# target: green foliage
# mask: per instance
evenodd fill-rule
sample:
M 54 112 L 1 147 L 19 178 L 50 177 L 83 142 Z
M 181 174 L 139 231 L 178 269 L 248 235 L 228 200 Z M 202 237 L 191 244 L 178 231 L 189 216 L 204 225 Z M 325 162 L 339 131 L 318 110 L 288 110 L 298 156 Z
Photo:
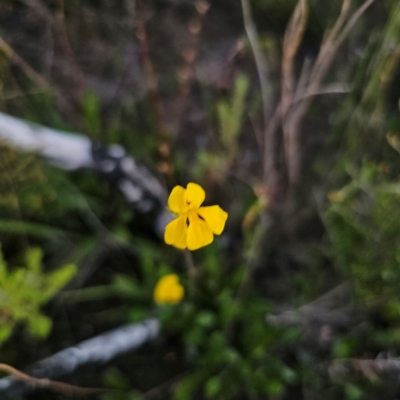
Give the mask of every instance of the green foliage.
M 234 399 L 246 397 L 253 398 L 260 396 L 279 396 L 284 394 L 290 386 L 298 381 L 300 371 L 285 361 L 299 341 L 299 332 L 295 329 L 283 329 L 268 325 L 265 321 L 266 314 L 273 309 L 258 293 L 247 291 L 246 265 L 234 266 L 223 263 L 224 257 L 216 242 L 196 253 L 197 276 L 193 282 L 187 273 L 180 273 L 181 281 L 185 288 L 185 298 L 179 305 L 155 306 L 153 299 L 153 290 L 158 279 L 167 274 L 176 271 L 164 261 L 168 258 L 173 264 L 182 262 L 181 254 L 170 248 L 159 248 L 147 241 L 136 241 L 135 245 L 139 249 L 143 275 L 140 279 L 125 275 L 116 275 L 112 286 L 112 293 L 125 299 L 130 308 L 129 319 L 134 322 L 142 320 L 150 315 L 158 316 L 166 334 L 181 337 L 184 347 L 185 364 L 189 367 L 190 372 L 180 379 L 173 391 L 173 399 L 187 399 L 201 393 L 206 399 Z M 107 374 L 107 385 L 114 388 L 126 385 L 118 372 L 112 374 Z M 112 399 L 123 399 L 124 394 L 105 397 Z M 128 392 L 135 398 L 141 398 L 137 392 Z M 180 258 L 174 260 L 174 255 Z
M 247 77 L 240 75 L 236 79 L 233 95 L 231 100 L 221 100 L 217 105 L 218 117 L 220 129 L 220 135 L 221 141 L 226 150 L 228 157 L 232 159 L 237 153 L 238 136 L 241 130 L 245 108 L 245 101 L 249 84 Z
M 42 272 L 42 253 L 39 248 L 28 250 L 25 256 L 25 262 L 24 267 L 9 269 L 0 252 L 0 343 L 3 343 L 11 334 L 14 326 L 18 323 L 22 322 L 26 324 L 29 333 L 33 336 L 43 338 L 47 336 L 50 331 L 52 324 L 51 320 L 40 312 L 40 307 L 48 302 L 65 284 L 69 282 L 76 272 L 76 268 L 73 264 L 68 264 L 54 271 L 48 273 Z
M 85 95 L 83 99 L 83 112 L 85 127 L 90 136 L 94 137 L 98 137 L 100 133 L 100 125 L 101 121 L 100 114 L 101 113 L 100 106 L 100 102 L 98 97 L 96 94 L 88 92 Z
M 223 181 L 228 171 L 230 166 L 238 154 L 238 147 L 239 135 L 242 128 L 246 106 L 246 100 L 249 84 L 248 78 L 244 75 L 240 75 L 236 78 L 233 92 L 231 98 L 222 99 L 216 103 L 220 146 L 221 144 L 221 149 L 212 151 L 206 150 L 199 152 L 193 173 L 198 179 L 202 179 L 206 175 L 212 176 L 213 180 L 219 181 Z
M 17 210 L 21 208 L 37 213 L 43 210 L 44 207 L 54 199 L 56 193 L 47 184 L 47 180 L 42 165 L 36 156 L 32 155 L 23 155 L 3 144 L 0 144 L 0 191 L 1 195 L 0 200 L 0 206 L 13 210 Z
M 198 263 L 198 274 L 194 282 L 185 284 L 188 291 L 185 301 L 181 305 L 173 307 L 163 307 L 159 310 L 164 329 L 170 332 L 179 332 L 183 337 L 185 345 L 187 362 L 191 365 L 193 372 L 183 379 L 177 387 L 174 398 L 180 400 L 191 398 L 197 393 L 202 393 L 206 399 L 215 399 L 256 398 L 260 396 L 275 396 L 284 394 L 287 388 L 298 380 L 298 372 L 284 362 L 285 354 L 289 354 L 291 346 L 299 340 L 298 332 L 290 329 L 283 330 L 266 324 L 265 317 L 270 308 L 267 302 L 256 293 L 246 290 L 246 266 L 234 267 L 223 264 L 223 257 L 215 243 L 203 250 L 203 261 Z
M 305 381 L 326 398 L 362 399 L 372 386 L 349 374 L 343 382 L 335 384 L 317 371 L 321 358 L 300 341 L 300 332 L 292 327 L 280 328 L 266 324 L 266 314 L 281 311 L 276 305 L 248 287 L 251 263 L 259 254 L 257 228 L 269 229 L 270 224 L 260 220 L 266 205 L 261 196 L 250 209 L 244 190 L 240 189 L 232 196 L 237 215 L 246 215 L 244 234 L 238 233 L 242 218 L 233 218 L 232 237 L 244 245 L 237 257 L 219 249 L 217 243 L 195 253 L 197 272 L 194 282 L 184 271 L 182 253 L 161 244 L 141 239 L 142 233 L 135 228 L 135 213 L 120 201 L 112 186 L 84 172 L 64 174 L 45 169 L 34 156 L 23 157 L 0 147 L 1 232 L 19 240 L 28 238 L 54 245 L 56 237 L 68 237 L 54 252 L 73 254 L 73 259 L 83 260 L 83 275 L 111 252 L 110 247 L 129 244 L 139 255 L 140 268 L 128 263 L 127 271 L 119 272 L 124 263 L 118 256 L 100 272 L 96 271 L 90 277 L 97 286 L 85 287 L 67 294 L 66 298 L 78 301 L 98 301 L 101 309 L 107 306 L 103 300 L 113 296 L 125 304 L 121 319 L 136 322 L 155 314 L 162 321 L 165 334 L 172 337 L 184 354 L 179 382 L 170 389 L 176 399 L 291 398 L 293 386 L 302 386 Z M 366 50 L 356 57 L 350 92 L 337 115 L 336 136 L 331 135 L 329 151 L 337 166 L 332 172 L 324 159 L 318 176 L 328 190 L 330 203 L 321 207 L 330 241 L 323 248 L 326 265 L 308 263 L 294 270 L 284 262 L 293 280 L 279 306 L 296 307 L 333 283 L 328 278 L 334 273 L 342 280 L 350 280 L 357 291 L 355 301 L 373 310 L 376 319 L 366 320 L 367 334 L 340 334 L 323 356 L 324 360 L 371 357 L 382 351 L 400 347 L 400 268 L 399 157 L 394 150 L 400 133 L 399 110 L 387 115 L 388 92 L 399 61 L 400 15 L 398 2 L 385 1 L 385 8 L 393 7 L 386 28 L 367 33 L 370 39 Z M 0 343 L 9 337 L 16 323 L 25 323 L 30 334 L 42 338 L 50 331 L 52 321 L 39 310 L 76 272 L 71 264 L 51 273 L 42 272 L 40 250 L 33 250 L 27 253 L 25 267 L 8 269 L 4 260 L 0 259 Z M 137 101 L 128 95 L 116 96 L 102 105 L 99 94 L 88 93 L 81 99 L 82 113 L 75 128 L 107 143 L 119 143 L 138 158 L 146 157 L 158 147 L 153 132 L 158 130 L 151 99 Z M 218 131 L 212 147 L 197 153 L 192 178 L 226 183 L 236 160 L 241 158 L 240 145 L 248 138 L 241 134 L 247 110 L 250 77 L 238 74 L 231 95 L 217 101 L 210 96 L 203 106 L 209 111 L 210 130 Z M 278 86 L 280 36 L 298 0 L 258 0 L 252 2 L 253 13 L 271 73 L 271 86 Z M 312 58 L 323 36 L 320 26 L 332 26 L 343 1 L 322 2 L 308 1 L 311 11 L 304 44 L 296 58 L 295 77 L 299 76 L 304 56 Z M 57 128 L 64 124 L 56 110 L 54 96 L 42 93 L 22 102 L 1 100 L 5 109 Z M 185 299 L 179 305 L 158 307 L 153 303 L 153 290 L 158 278 L 172 272 L 179 273 L 186 290 Z M 151 398 L 131 390 L 132 378 L 115 369 L 108 369 L 103 377 L 106 387 L 130 393 L 106 393 L 106 399 Z M 297 218 L 291 204 L 282 204 L 281 222 L 270 222 L 279 236 L 295 227 Z M 0 58 L 1 95 L 13 85 L 8 68 L 13 63 Z M 162 76 L 176 73 L 160 74 L 161 100 L 168 110 L 167 103 L 175 104 Z M 99 26 L 108 39 L 107 24 L 97 24 L 93 7 L 90 11 L 90 33 L 96 35 L 93 27 Z M 318 119 L 311 111 L 304 123 L 304 131 L 318 129 Z M 255 168 L 243 171 L 252 177 L 244 184 L 252 188 L 261 172 Z M 349 46 L 349 53 L 361 52 L 362 32 Z M 123 69 L 126 61 L 117 50 L 111 57 L 116 66 Z M 352 67 L 346 65 L 338 75 L 340 81 L 346 80 Z M 309 251 L 300 240 L 301 250 L 294 251 L 310 260 Z M 79 15 L 73 10 L 80 3 L 75 1 L 66 14 Z M 246 70 L 247 61 L 241 65 L 235 61 L 234 69 Z M 264 262 L 279 267 L 283 264 L 268 258 Z M 107 8 L 123 7 L 114 2 L 107 1 Z M 311 131 L 302 143 L 315 141 Z M 182 162 L 181 171 L 188 171 L 188 163 Z M 263 277 L 269 279 L 271 270 L 267 267 Z M 275 23 L 280 34 L 270 33 Z M 249 46 L 243 56 L 252 58 Z M 105 72 L 93 71 L 96 79 Z M 251 101 L 255 104 L 260 98 L 258 93 Z M 335 64 L 343 62 L 339 52 Z M 158 27 L 151 21 L 150 32 Z M 279 158 L 279 169 L 283 162 L 283 153 Z M 165 373 L 158 381 L 166 382 Z M 306 62 L 302 72 L 308 74 Z M 387 142 L 387 134 L 391 139 L 391 148 Z M 303 156 L 309 158 L 306 146 Z M 240 14 L 240 33 L 243 28 Z M 123 76 L 118 83 L 127 81 Z M 329 121 L 333 120 L 331 108 Z
M 330 194 L 331 205 L 328 217 L 331 236 L 333 243 L 333 255 L 345 275 L 351 276 L 354 280 L 358 293 L 366 300 L 375 300 L 377 292 L 387 300 L 399 301 L 400 285 L 400 255 L 399 251 L 400 235 L 400 213 L 398 205 L 400 198 L 397 184 L 391 184 L 385 181 L 385 174 L 379 173 L 379 166 L 371 163 L 365 163 L 360 171 L 353 176 L 352 182 L 339 191 Z
M 167 258 L 165 253 L 152 243 L 146 240 L 134 239 L 134 246 L 140 249 L 140 260 L 143 276 L 144 277 L 140 278 L 125 274 L 115 274 L 112 284 L 110 285 L 111 293 L 124 298 L 132 305 L 127 317 L 131 322 L 138 322 L 148 317 L 149 311 L 154 305 L 153 296 L 153 290 L 158 280 L 162 277 L 175 271 L 164 261 Z

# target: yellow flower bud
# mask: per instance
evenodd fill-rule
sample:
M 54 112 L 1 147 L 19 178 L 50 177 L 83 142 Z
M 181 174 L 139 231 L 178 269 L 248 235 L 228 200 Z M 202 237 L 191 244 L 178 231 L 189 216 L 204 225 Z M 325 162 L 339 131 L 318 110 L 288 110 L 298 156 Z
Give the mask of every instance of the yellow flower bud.
M 157 304 L 176 304 L 180 302 L 184 295 L 184 290 L 183 286 L 179 282 L 179 277 L 175 274 L 168 274 L 160 279 L 157 283 L 155 287 L 153 296 L 154 300 Z

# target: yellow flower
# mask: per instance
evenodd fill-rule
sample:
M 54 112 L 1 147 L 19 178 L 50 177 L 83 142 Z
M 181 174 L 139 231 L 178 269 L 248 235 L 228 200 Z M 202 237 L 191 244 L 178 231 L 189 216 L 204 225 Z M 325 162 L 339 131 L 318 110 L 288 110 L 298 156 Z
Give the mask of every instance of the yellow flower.
M 219 235 L 223 231 L 228 214 L 217 205 L 205 207 L 200 207 L 205 198 L 205 192 L 201 186 L 194 183 L 189 183 L 186 190 L 181 186 L 175 186 L 170 195 L 168 201 L 168 207 L 171 212 L 180 215 L 166 226 L 164 237 L 165 242 L 178 248 L 183 249 L 196 250 L 211 243 L 214 238 L 214 234 Z
M 184 295 L 184 290 L 183 286 L 179 282 L 179 277 L 175 274 L 168 274 L 160 279 L 157 283 L 154 290 L 154 301 L 159 304 L 164 304 L 168 303 L 172 304 L 176 304 L 180 302 Z

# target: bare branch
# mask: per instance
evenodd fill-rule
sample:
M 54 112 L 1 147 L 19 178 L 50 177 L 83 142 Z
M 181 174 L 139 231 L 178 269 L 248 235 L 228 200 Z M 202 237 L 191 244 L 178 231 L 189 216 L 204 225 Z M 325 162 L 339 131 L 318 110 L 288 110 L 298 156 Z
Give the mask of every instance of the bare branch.
M 288 116 L 288 120 L 285 124 L 285 129 L 287 137 L 285 141 L 285 152 L 287 160 L 289 179 L 290 183 L 294 184 L 298 182 L 300 177 L 301 159 L 300 132 L 302 120 L 310 105 L 312 100 L 312 94 L 318 92 L 319 88 L 329 69 L 340 45 L 343 41 L 359 18 L 375 0 L 366 0 L 363 4 L 352 16 L 339 35 L 339 32 L 345 23 L 346 16 L 347 16 L 350 4 L 350 0 L 344 0 L 341 13 L 331 32 L 323 42 L 318 57 L 312 70 L 309 84 L 307 88 L 307 95 L 304 96 L 304 100 L 300 102 Z
M 129 203 L 142 213 L 153 213 L 155 222 L 154 228 L 157 234 L 163 237 L 165 226 L 171 219 L 171 214 L 165 209 L 167 193 L 156 177 L 143 166 L 137 164 L 133 158 L 119 145 L 105 146 L 95 146 L 89 138 L 83 135 L 69 133 L 49 128 L 0 113 L 0 140 L 7 142 L 10 146 L 25 152 L 36 152 L 60 168 L 70 170 L 85 168 L 96 171 L 106 177 L 110 177 L 117 186 Z
M 60 106 L 64 107 L 64 110 L 70 113 L 72 112 L 71 106 L 67 100 L 60 94 L 60 92 L 49 83 L 37 72 L 17 53 L 15 51 L 0 35 L 0 51 L 12 62 L 16 65 L 34 82 L 50 92 L 50 93 L 54 94 Z
M 75 100 L 79 103 L 83 92 L 85 79 L 84 74 L 77 62 L 70 41 L 67 29 L 65 18 L 65 14 L 64 10 L 65 6 L 64 0 L 58 0 L 55 18 L 55 25 L 57 30 L 59 34 L 60 42 L 66 57 L 66 59 L 70 66 L 70 75 L 75 88 Z
M 362 4 L 352 16 L 340 34 L 337 39 L 338 46 L 344 41 L 354 26 L 365 11 L 371 6 L 374 1 L 375 0 L 367 0 Z
M 291 164 L 291 160 L 295 155 L 292 154 L 291 147 L 291 143 L 292 139 L 291 134 L 291 130 L 286 128 L 286 120 L 285 118 L 291 106 L 292 107 L 295 88 L 294 65 L 294 59 L 302 40 L 307 22 L 308 10 L 306 0 L 299 0 L 286 30 L 283 45 L 282 77 L 281 98 L 281 114 L 284 139 L 284 143 L 286 163 L 289 167 Z
M 99 388 L 84 388 L 62 382 L 54 381 L 47 379 L 40 379 L 34 378 L 18 370 L 7 364 L 0 363 L 0 370 L 9 374 L 16 378 L 16 379 L 25 383 L 33 387 L 38 388 L 47 389 L 58 393 L 63 395 L 70 396 L 72 395 L 77 396 L 84 396 L 90 394 L 100 394 L 106 390 Z
M 294 59 L 303 38 L 304 33 L 307 21 L 308 12 L 308 8 L 306 0 L 299 0 L 290 20 L 284 36 L 283 45 L 282 75 L 281 94 L 281 106 L 282 118 L 284 118 L 290 107 L 293 102 L 293 98 L 295 87 L 294 64 Z

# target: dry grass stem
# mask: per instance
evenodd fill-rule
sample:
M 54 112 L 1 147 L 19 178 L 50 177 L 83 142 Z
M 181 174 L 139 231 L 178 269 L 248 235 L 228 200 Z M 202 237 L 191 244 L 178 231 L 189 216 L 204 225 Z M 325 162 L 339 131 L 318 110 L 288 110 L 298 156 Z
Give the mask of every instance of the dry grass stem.
M 65 4 L 64 0 L 58 0 L 58 2 L 55 17 L 56 28 L 58 32 L 61 45 L 64 51 L 67 61 L 70 66 L 70 73 L 75 91 L 74 96 L 76 101 L 79 103 L 83 93 L 84 87 L 84 80 L 85 80 L 83 72 L 76 60 L 69 38 L 65 21 Z
M 74 112 L 69 102 L 49 83 L 37 72 L 21 57 L 15 51 L 0 35 L 0 52 L 3 52 L 4 55 L 17 66 L 34 82 L 51 93 L 54 94 L 60 106 L 64 111 L 68 113 L 73 114 Z
M 83 396 L 103 393 L 106 390 L 99 388 L 83 388 L 61 382 L 48 380 L 49 379 L 40 379 L 34 378 L 22 372 L 7 364 L 0 363 L 0 370 L 15 377 L 17 379 L 37 388 L 47 389 L 65 396 Z
M 272 95 L 273 91 L 270 82 L 268 64 L 259 44 L 260 43 L 256 27 L 252 18 L 251 10 L 249 0 L 241 0 L 244 24 L 245 30 L 249 40 L 254 56 L 261 89 L 261 93 L 263 104 L 263 110 L 264 126 L 267 126 L 268 120 L 270 116 L 273 102 Z
M 300 134 L 302 121 L 311 103 L 313 96 L 321 92 L 320 86 L 326 75 L 340 46 L 360 17 L 375 0 L 367 0 L 349 17 L 351 0 L 344 0 L 342 6 L 340 14 L 332 29 L 323 41 L 316 61 L 312 69 L 307 84 L 306 77 L 300 77 L 296 91 L 295 100 L 295 104 L 290 103 L 290 92 L 288 90 L 288 81 L 291 89 L 291 79 L 289 74 L 292 68 L 294 56 L 292 51 L 285 50 L 288 56 L 282 73 L 283 77 L 288 76 L 284 81 L 286 88 L 282 88 L 281 111 L 287 113 L 282 115 L 282 125 L 284 133 L 284 141 L 286 165 L 288 173 L 289 182 L 292 186 L 296 184 L 300 181 L 301 171 L 301 152 Z M 298 44 L 296 38 L 290 33 L 294 31 L 293 25 L 296 20 L 296 15 L 300 2 L 300 0 L 285 35 L 288 39 L 291 38 L 293 43 L 291 46 L 294 50 Z M 301 21 L 298 16 L 297 20 Z M 289 47 L 288 43 L 285 47 Z

